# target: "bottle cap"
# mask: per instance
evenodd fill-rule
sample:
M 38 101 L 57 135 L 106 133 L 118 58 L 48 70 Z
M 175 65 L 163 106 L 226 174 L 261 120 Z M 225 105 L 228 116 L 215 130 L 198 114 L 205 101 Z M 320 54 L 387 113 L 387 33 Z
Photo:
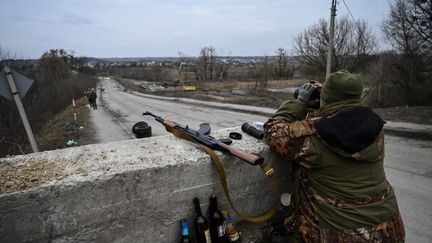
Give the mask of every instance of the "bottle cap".
M 229 135 L 230 138 L 235 140 L 239 140 L 242 139 L 242 134 L 241 134 L 237 132 L 230 132 Z
M 224 209 L 220 212 L 222 212 L 222 214 L 227 222 L 229 221 L 233 221 L 232 220 L 231 214 L 230 216 L 228 212 L 226 209 Z

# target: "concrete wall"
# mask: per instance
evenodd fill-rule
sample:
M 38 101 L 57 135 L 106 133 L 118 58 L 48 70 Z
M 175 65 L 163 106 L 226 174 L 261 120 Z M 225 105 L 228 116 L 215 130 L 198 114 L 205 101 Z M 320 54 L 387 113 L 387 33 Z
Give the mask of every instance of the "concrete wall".
M 160 137 L 79 147 L 0 159 L 0 192 L 0 242 L 177 242 L 180 237 L 179 220 L 186 217 L 192 220 L 193 212 L 192 198 L 197 195 L 201 200 L 202 208 L 206 213 L 210 194 L 218 195 L 220 208 L 229 208 L 209 156 L 192 144 L 171 136 Z M 241 211 L 247 214 L 257 214 L 266 210 L 271 206 L 274 195 L 267 179 L 259 168 L 248 165 L 233 157 L 221 155 L 227 173 L 231 192 L 236 204 Z M 266 157 L 275 168 L 279 176 L 285 178 L 283 185 L 287 186 L 286 177 L 289 169 L 286 163 L 275 157 L 263 143 L 243 133 L 243 140 L 233 141 L 233 146 Z M 226 137 L 230 131 L 240 131 L 239 127 L 214 132 L 214 137 Z

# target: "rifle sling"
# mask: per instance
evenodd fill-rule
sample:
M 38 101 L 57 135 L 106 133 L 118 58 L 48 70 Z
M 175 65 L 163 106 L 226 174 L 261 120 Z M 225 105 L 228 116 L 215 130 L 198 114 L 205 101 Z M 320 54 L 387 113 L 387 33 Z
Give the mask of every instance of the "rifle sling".
M 252 222 L 261 222 L 265 221 L 269 219 L 278 211 L 279 203 L 279 198 L 275 196 L 275 201 L 271 209 L 261 215 L 257 216 L 249 216 L 241 214 L 236 208 L 232 200 L 229 192 L 227 183 L 226 176 L 223 166 L 219 158 L 213 150 L 208 147 L 197 142 L 191 138 L 191 137 L 176 129 L 171 127 L 166 127 L 168 131 L 172 133 L 177 137 L 194 143 L 198 145 L 209 154 L 213 162 L 224 191 L 226 197 L 230 205 L 235 212 L 241 219 Z M 264 161 L 260 166 L 261 168 L 269 179 L 272 186 L 276 192 L 279 192 L 279 186 L 276 175 L 273 168 Z

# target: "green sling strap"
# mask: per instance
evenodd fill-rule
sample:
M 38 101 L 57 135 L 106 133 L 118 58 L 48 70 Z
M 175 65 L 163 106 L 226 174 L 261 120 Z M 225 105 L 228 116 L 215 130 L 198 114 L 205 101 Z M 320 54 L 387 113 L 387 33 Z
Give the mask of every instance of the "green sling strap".
M 166 127 L 168 131 L 172 133 L 177 137 L 194 143 L 198 145 L 208 154 L 209 154 L 213 162 L 224 191 L 226 197 L 230 205 L 235 212 L 241 219 L 252 222 L 260 222 L 265 221 L 269 219 L 277 212 L 279 205 L 279 198 L 275 196 L 275 201 L 271 209 L 261 215 L 257 216 L 247 216 L 242 214 L 238 211 L 234 205 L 229 192 L 227 183 L 226 176 L 223 166 L 219 158 L 213 150 L 206 146 L 196 142 L 186 134 L 185 134 L 178 130 L 170 127 Z M 279 186 L 276 175 L 274 169 L 265 161 L 259 165 L 269 179 L 272 186 L 276 192 L 279 192 Z

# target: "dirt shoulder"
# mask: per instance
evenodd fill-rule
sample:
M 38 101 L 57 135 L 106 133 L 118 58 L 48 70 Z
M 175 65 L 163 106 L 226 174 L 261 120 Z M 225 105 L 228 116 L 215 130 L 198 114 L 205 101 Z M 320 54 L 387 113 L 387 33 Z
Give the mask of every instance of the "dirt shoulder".
M 74 120 L 72 110 L 72 106 L 67 107 L 64 111 L 58 114 L 44 126 L 42 130 L 36 137 L 40 151 L 44 151 L 65 148 L 73 146 L 79 146 L 89 144 L 97 143 L 95 130 L 90 119 L 90 111 L 88 107 L 88 102 L 82 97 L 76 104 L 77 121 Z M 68 144 L 66 144 L 70 140 L 74 141 Z

